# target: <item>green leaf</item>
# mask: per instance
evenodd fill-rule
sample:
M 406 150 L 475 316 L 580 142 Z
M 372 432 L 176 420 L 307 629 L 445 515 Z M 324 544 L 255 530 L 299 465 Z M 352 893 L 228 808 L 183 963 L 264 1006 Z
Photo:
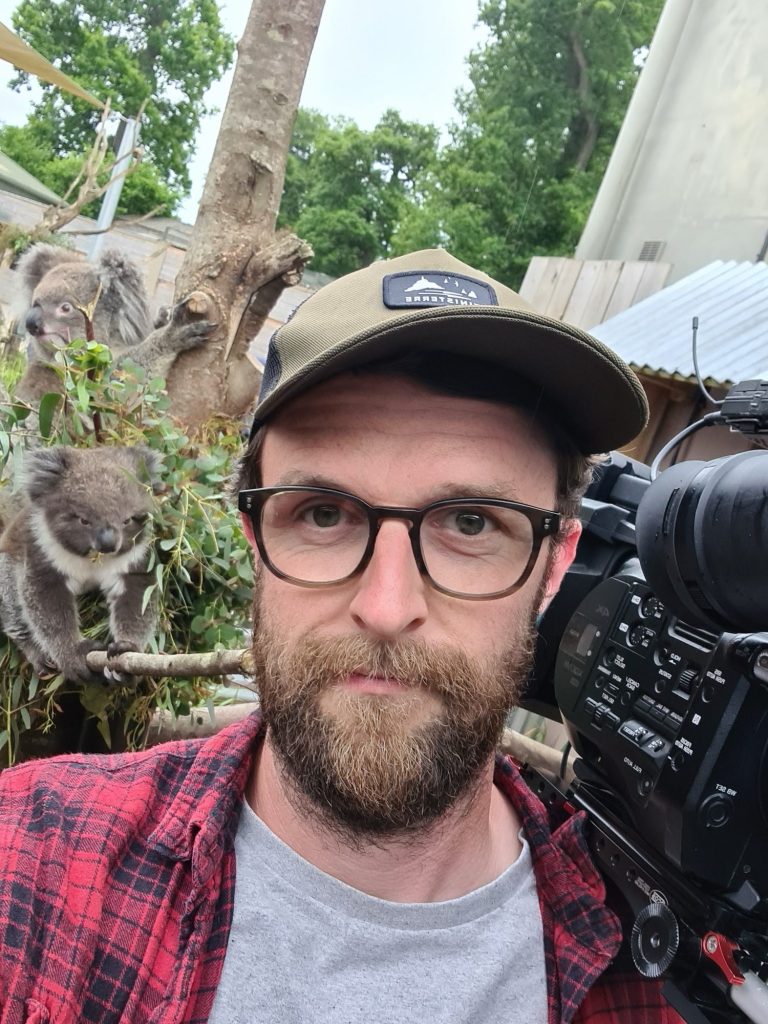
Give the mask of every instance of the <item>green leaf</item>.
M 55 393 L 47 393 L 41 397 L 38 416 L 39 422 L 39 428 L 41 436 L 46 439 L 50 439 L 52 428 L 54 415 L 62 400 L 62 395 Z
M 112 750 L 112 741 L 110 725 L 108 718 L 99 719 L 97 723 L 97 729 L 108 749 Z

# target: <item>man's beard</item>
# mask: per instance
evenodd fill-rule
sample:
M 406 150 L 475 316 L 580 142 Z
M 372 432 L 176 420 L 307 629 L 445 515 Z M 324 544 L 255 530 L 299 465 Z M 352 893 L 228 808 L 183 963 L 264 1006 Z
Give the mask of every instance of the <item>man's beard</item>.
M 254 674 L 269 735 L 291 798 L 349 842 L 410 836 L 439 819 L 472 789 L 489 763 L 502 732 L 506 716 L 517 701 L 533 660 L 536 614 L 543 586 L 510 636 L 505 653 L 494 658 L 472 659 L 458 647 L 409 639 L 390 644 L 361 635 L 337 636 L 309 633 L 287 643 L 263 623 L 259 586 L 254 599 L 253 634 Z M 385 694 L 363 693 L 340 685 L 333 691 L 332 710 L 327 708 L 331 688 L 356 674 L 401 681 L 408 689 Z

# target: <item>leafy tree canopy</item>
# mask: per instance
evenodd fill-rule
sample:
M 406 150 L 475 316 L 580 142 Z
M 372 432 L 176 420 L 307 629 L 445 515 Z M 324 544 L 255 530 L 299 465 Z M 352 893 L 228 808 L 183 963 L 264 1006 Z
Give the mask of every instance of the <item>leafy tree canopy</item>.
M 36 0 L 22 0 L 13 16 L 14 28 L 23 39 L 99 98 L 111 97 L 113 109 L 131 117 L 145 104 L 140 140 L 157 172 L 152 188 L 165 186 L 176 200 L 190 190 L 188 166 L 194 137 L 202 116 L 209 112 L 203 99 L 206 90 L 232 62 L 234 41 L 223 31 L 216 0 L 60 0 L 42 5 Z M 42 82 L 43 94 L 22 130 L 9 143 L 7 128 L 3 130 L 0 145 L 32 173 L 37 173 L 26 160 L 18 159 L 22 150 L 39 150 L 41 163 L 86 152 L 98 123 L 98 111 L 84 102 Z M 20 71 L 11 84 L 19 90 L 28 80 L 28 74 Z M 53 189 L 53 167 L 39 175 Z M 150 187 L 151 171 L 144 170 L 143 193 Z M 134 207 L 130 212 L 145 212 Z
M 396 111 L 388 110 L 373 130 L 368 133 L 347 119 L 329 119 L 316 111 L 300 109 L 298 113 L 287 163 L 285 186 L 278 225 L 288 226 L 311 243 L 315 251 L 312 268 L 337 277 L 390 254 L 394 235 L 406 207 L 419 201 L 419 183 L 434 161 L 437 147 L 437 131 L 433 126 L 404 121 Z
M 480 7 L 479 20 L 488 30 L 488 40 L 468 58 L 471 88 L 458 96 L 459 120 L 435 170 L 425 204 L 409 213 L 399 230 L 396 245 L 438 237 L 460 257 L 513 285 L 518 284 L 532 255 L 571 253 L 578 239 L 602 177 L 664 0 L 487 0 Z
M 51 189 L 62 198 L 80 170 L 85 154 L 74 153 L 61 157 L 52 157 L 45 144 L 45 138 L 40 139 L 37 122 L 22 127 L 6 126 L 0 129 L 0 149 Z M 155 210 L 159 213 L 163 210 L 170 212 L 180 197 L 160 179 L 157 169 L 149 162 L 143 161 L 138 168 L 125 178 L 117 210 L 118 215 L 134 214 L 139 215 Z M 84 207 L 83 212 L 86 216 L 97 217 L 101 200 L 96 200 Z M 104 184 L 108 179 L 112 163 L 106 160 L 98 184 Z

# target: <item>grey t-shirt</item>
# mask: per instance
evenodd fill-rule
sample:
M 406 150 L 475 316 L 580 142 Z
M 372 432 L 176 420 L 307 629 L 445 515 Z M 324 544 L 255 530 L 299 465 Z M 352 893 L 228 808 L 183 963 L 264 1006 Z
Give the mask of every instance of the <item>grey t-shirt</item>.
M 390 902 L 367 895 L 318 870 L 278 839 L 245 802 L 236 838 L 236 878 L 234 916 L 224 966 L 209 1024 L 463 1024 L 546 1024 L 547 1008 L 542 926 L 528 845 L 521 833 L 524 849 L 518 860 L 494 881 L 460 898 L 437 903 L 407 904 Z

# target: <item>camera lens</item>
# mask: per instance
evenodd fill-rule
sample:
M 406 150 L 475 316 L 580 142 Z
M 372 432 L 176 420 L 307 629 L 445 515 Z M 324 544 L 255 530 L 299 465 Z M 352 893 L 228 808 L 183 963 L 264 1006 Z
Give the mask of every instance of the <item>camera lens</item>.
M 638 509 L 636 527 L 639 558 L 648 583 L 663 604 L 688 623 L 719 631 L 763 630 L 768 619 L 768 587 L 764 584 L 768 573 L 768 452 L 753 451 L 709 462 L 686 462 L 673 466 L 658 477 L 644 494 Z

